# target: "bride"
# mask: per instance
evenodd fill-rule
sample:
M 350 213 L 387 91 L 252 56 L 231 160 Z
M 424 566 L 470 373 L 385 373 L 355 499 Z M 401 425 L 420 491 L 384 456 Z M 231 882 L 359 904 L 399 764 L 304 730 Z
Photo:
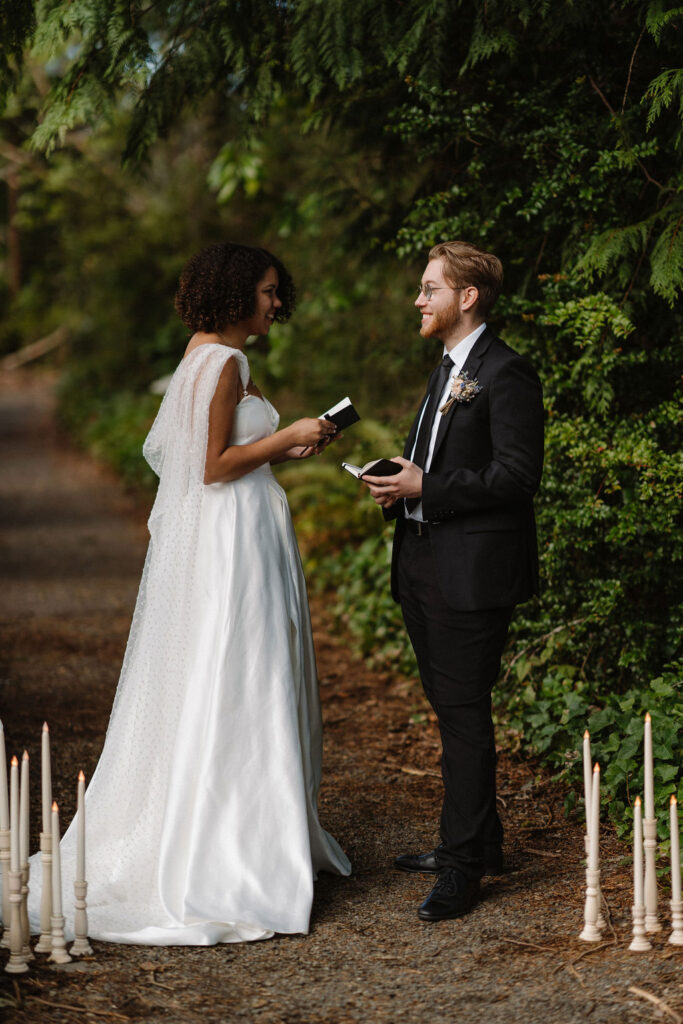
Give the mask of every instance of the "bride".
M 89 935 L 107 941 L 167 945 L 242 941 L 308 931 L 314 880 L 319 869 L 348 875 L 351 866 L 335 840 L 320 827 L 317 810 L 322 741 L 316 672 L 305 583 L 286 498 L 270 469 L 271 463 L 320 452 L 332 438 L 332 423 L 306 418 L 278 431 L 278 414 L 252 382 L 244 349 L 248 335 L 267 334 L 273 321 L 287 321 L 294 305 L 294 286 L 284 266 L 264 249 L 228 243 L 210 246 L 191 259 L 182 273 L 175 306 L 184 324 L 194 332 L 143 447 L 144 456 L 160 478 L 149 522 L 150 542 L 122 671 L 102 754 L 86 794 Z M 72 893 L 76 854 L 75 822 L 61 843 L 63 892 Z M 32 883 L 32 926 L 39 928 L 39 886 Z M 41 874 L 34 857 L 32 880 Z

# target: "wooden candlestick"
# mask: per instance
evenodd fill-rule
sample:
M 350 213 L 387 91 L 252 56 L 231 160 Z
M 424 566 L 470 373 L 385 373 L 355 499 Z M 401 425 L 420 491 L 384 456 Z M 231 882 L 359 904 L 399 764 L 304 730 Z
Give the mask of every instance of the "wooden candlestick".
M 52 949 L 48 961 L 62 964 L 70 962 L 72 958 L 67 951 L 64 935 L 64 917 L 62 913 L 61 886 L 61 877 L 59 811 L 57 803 L 53 802 L 51 815 L 52 837 L 52 890 L 53 908 L 51 920 Z
M 652 933 L 661 931 L 661 926 L 658 920 L 657 907 L 656 855 L 657 847 L 657 825 L 654 807 L 654 779 L 651 717 L 648 711 L 645 716 L 644 731 L 644 793 L 645 811 L 644 824 L 645 878 L 644 900 L 645 906 L 645 927 L 647 932 Z
M 41 933 L 35 948 L 36 952 L 50 953 L 52 949 L 51 920 L 52 910 L 52 837 L 51 833 L 40 832 L 41 873 L 42 881 L 40 915 Z
M 579 936 L 582 940 L 591 942 L 600 941 L 602 935 L 597 927 L 600 871 L 599 866 L 599 824 L 600 802 L 600 766 L 596 763 L 593 769 L 592 789 L 591 796 L 590 846 L 588 864 L 586 871 L 586 895 L 584 913 L 584 928 Z
M 10 919 L 9 940 L 10 958 L 4 970 L 9 973 L 24 973 L 29 969 L 23 953 L 23 932 L 21 918 L 21 875 L 19 861 L 19 764 L 15 755 L 11 760 L 10 777 L 10 866 L 9 879 Z
M 87 893 L 87 884 L 85 877 L 86 850 L 85 845 L 85 777 L 82 770 L 78 775 L 77 798 L 77 858 L 76 877 L 74 882 L 75 904 L 75 915 L 74 926 L 75 940 L 72 945 L 70 951 L 72 955 L 87 955 L 93 952 L 87 937 L 88 928 L 86 899 Z
M 21 880 L 21 921 L 23 941 L 22 953 L 27 961 L 35 958 L 30 946 L 30 930 L 28 914 L 29 874 L 29 832 L 30 828 L 29 819 L 30 798 L 29 779 L 29 758 L 28 751 L 23 752 L 21 767 L 19 837 L 20 870 Z
M 634 896 L 632 908 L 632 918 L 633 922 L 632 941 L 628 949 L 636 952 L 651 950 L 651 944 L 646 937 L 644 924 L 645 910 L 643 899 L 644 880 L 643 875 L 643 852 L 642 811 L 640 797 L 636 797 L 634 809 L 633 856 Z
M 583 740 L 583 761 L 584 783 L 585 815 L 586 829 L 584 839 L 586 858 L 587 864 L 590 854 L 590 844 L 592 789 L 593 782 L 592 778 L 593 770 L 589 730 L 585 729 Z M 597 903 L 597 918 L 595 923 L 596 927 L 602 931 L 606 928 L 606 923 L 602 914 L 602 895 L 598 882 Z
M 41 787 L 42 809 L 42 827 L 40 835 L 41 873 L 42 884 L 41 893 L 40 920 L 41 934 L 35 947 L 35 951 L 50 953 L 52 949 L 51 924 L 52 906 L 52 861 L 51 808 L 52 800 L 50 737 L 48 725 L 46 721 L 42 726 L 41 747 Z

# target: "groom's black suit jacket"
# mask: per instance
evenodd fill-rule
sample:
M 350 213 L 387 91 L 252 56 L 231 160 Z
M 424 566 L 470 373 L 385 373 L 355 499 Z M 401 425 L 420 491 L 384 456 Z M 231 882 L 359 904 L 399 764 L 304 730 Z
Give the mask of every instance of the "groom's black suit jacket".
M 511 606 L 528 599 L 538 588 L 538 563 L 536 533 L 532 499 L 540 483 L 543 459 L 543 412 L 541 383 L 530 364 L 506 345 L 487 327 L 474 345 L 462 369 L 483 388 L 469 403 L 454 403 L 446 414 L 437 413 L 440 423 L 430 469 L 423 477 L 422 516 L 430 525 L 429 532 L 440 588 L 448 604 L 456 610 L 468 611 Z M 398 556 L 405 533 L 404 503 L 401 499 L 386 511 L 386 518 L 398 518 L 394 540 L 392 566 L 392 595 L 400 602 L 397 567 Z M 412 426 L 404 450 L 404 458 L 411 458 L 421 411 L 438 368 L 430 378 L 424 400 Z

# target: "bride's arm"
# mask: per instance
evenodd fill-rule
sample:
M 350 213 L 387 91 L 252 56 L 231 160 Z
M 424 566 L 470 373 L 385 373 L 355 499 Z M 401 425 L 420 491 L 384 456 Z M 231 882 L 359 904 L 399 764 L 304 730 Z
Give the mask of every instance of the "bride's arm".
M 335 431 L 334 425 L 328 421 L 310 418 L 298 420 L 290 426 L 258 441 L 244 445 L 230 445 L 229 440 L 232 434 L 235 411 L 241 391 L 236 359 L 230 357 L 222 370 L 210 407 L 207 448 L 205 464 L 204 483 L 227 482 L 238 479 L 264 464 L 282 459 L 295 446 L 314 446 Z

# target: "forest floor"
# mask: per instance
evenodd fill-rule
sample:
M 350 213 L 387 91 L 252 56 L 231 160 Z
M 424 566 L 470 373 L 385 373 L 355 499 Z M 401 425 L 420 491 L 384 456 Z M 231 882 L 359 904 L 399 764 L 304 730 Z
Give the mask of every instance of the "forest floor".
M 607 830 L 602 842 L 602 878 L 610 925 L 599 945 L 581 943 L 584 874 L 582 822 L 562 814 L 563 793 L 536 764 L 502 752 L 499 767 L 500 808 L 506 829 L 507 875 L 485 879 L 482 902 L 464 919 L 424 925 L 415 912 L 429 889 L 429 878 L 398 873 L 391 866 L 396 853 L 427 850 L 435 843 L 440 794 L 438 734 L 414 681 L 371 670 L 352 656 L 343 636 L 327 625 L 323 599 L 315 598 L 312 608 L 325 724 L 325 762 L 320 804 L 322 824 L 338 839 L 354 864 L 350 879 L 323 876 L 317 883 L 310 933 L 248 944 L 181 948 L 126 946 L 94 942 L 94 955 L 58 967 L 38 953 L 27 974 L 13 977 L 0 970 L 0 1019 L 17 1024 L 133 1021 L 166 1024 L 253 1022 L 257 1024 L 355 1024 L 359 1022 L 523 1022 L 527 1024 L 683 1021 L 682 952 L 667 944 L 668 917 L 649 954 L 629 954 L 631 885 L 626 849 Z M 18 373 L 0 378 L 0 708 L 9 754 L 27 749 L 38 766 L 42 721 L 50 721 L 55 791 L 65 828 L 74 812 L 76 772 L 92 773 L 102 746 L 146 546 L 146 507 L 105 470 L 68 446 L 55 427 L 50 377 Z M 32 771 L 32 807 L 39 807 L 38 771 Z M 37 847 L 38 822 L 33 820 L 32 850 Z

